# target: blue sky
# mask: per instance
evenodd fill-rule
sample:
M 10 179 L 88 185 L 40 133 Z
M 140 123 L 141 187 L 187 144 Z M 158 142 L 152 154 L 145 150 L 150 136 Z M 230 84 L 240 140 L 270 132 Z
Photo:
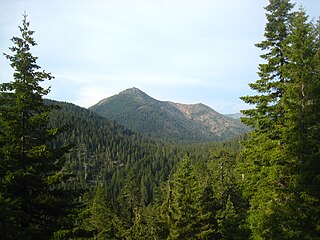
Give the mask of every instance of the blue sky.
M 84 107 L 88 107 L 105 98 L 131 87 L 137 87 L 156 99 L 173 101 L 183 103 L 203 103 L 222 113 L 234 113 L 249 107 L 238 98 L 244 95 L 253 94 L 247 84 L 257 80 L 257 66 L 262 62 L 259 57 L 260 51 L 253 45 L 263 40 L 265 13 L 263 7 L 269 4 L 267 0 L 102 0 L 54 0 L 50 1 L 30 0 L 1 0 L 0 17 L 0 52 L 10 53 L 8 47 L 13 46 L 9 38 L 19 35 L 18 27 L 21 23 L 23 11 L 27 11 L 31 25 L 31 29 L 35 31 L 34 38 L 39 45 L 32 49 L 33 54 L 39 57 L 38 64 L 45 70 L 52 73 L 56 80 L 46 83 L 52 87 L 49 97 L 53 99 L 71 102 Z M 318 18 L 320 10 L 320 0 L 296 0 L 298 6 L 302 4 L 311 18 Z M 0 82 L 12 81 L 12 71 L 6 58 L 2 56 L 0 60 Z

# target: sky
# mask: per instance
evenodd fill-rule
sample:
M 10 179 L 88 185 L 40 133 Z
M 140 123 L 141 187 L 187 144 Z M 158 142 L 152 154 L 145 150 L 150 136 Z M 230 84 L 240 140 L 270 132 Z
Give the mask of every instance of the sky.
M 11 38 L 20 34 L 18 27 L 21 23 L 23 12 L 27 13 L 31 30 L 35 31 L 33 36 L 38 45 L 31 49 L 33 55 L 39 57 L 38 62 L 42 69 L 53 74 L 55 79 L 45 83 L 44 86 L 51 86 L 51 91 L 47 97 L 52 99 L 70 102 L 83 107 L 89 107 L 101 100 L 116 94 L 128 88 L 137 87 L 152 97 L 164 101 L 170 101 L 189 104 L 202 103 L 221 113 L 235 113 L 250 107 L 240 100 L 240 96 L 256 94 L 250 90 L 248 84 L 257 80 L 258 64 L 262 62 L 259 56 L 262 52 L 253 45 L 264 39 L 265 15 L 264 7 L 268 4 L 268 0 L 62 0 L 0 0 L 0 52 L 10 54 Z M 297 0 L 297 6 L 303 6 L 311 19 L 318 19 L 320 12 L 320 0 Z M 13 71 L 10 67 L 10 62 L 0 54 L 0 83 L 12 81 Z

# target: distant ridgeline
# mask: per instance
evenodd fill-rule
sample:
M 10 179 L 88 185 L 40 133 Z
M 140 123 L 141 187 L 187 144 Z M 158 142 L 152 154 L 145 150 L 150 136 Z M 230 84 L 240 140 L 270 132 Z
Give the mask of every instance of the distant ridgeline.
M 185 143 L 193 143 L 217 141 L 222 141 L 231 138 L 248 131 L 248 127 L 242 124 L 239 120 L 230 118 L 218 113 L 209 107 L 203 104 L 195 104 L 189 105 L 165 101 L 159 101 L 149 96 L 137 88 L 131 88 L 109 98 L 102 100 L 97 104 L 88 109 L 98 113 L 103 116 L 113 120 L 129 129 L 138 133 L 142 133 L 156 139 L 165 139 L 172 142 Z

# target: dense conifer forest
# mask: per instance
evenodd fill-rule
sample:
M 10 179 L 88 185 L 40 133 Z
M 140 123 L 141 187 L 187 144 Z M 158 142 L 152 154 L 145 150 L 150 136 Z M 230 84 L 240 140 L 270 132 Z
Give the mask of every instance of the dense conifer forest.
M 243 101 L 252 105 L 252 109 L 241 111 L 244 115 L 242 122 L 252 128 L 251 132 L 222 142 L 187 144 L 169 142 L 164 139 L 153 139 L 134 132 L 89 110 L 71 104 L 44 99 L 50 90 L 42 87 L 42 81 L 53 80 L 53 76 L 37 65 L 37 57 L 32 55 L 31 49 L 36 43 L 25 14 L 20 28 L 21 36 L 12 38 L 11 54 L 4 54 L 14 70 L 12 81 L 0 85 L 0 239 L 206 239 L 320 239 L 320 70 L 320 24 L 309 20 L 303 8 L 296 9 L 289 0 L 270 0 L 266 10 L 267 21 L 263 40 L 255 45 L 262 50 L 258 81 L 249 84 L 257 95 L 242 97 Z

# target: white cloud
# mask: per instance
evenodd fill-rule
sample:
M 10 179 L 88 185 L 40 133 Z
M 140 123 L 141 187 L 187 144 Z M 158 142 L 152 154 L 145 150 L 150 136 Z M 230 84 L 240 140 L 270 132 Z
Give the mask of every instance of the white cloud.
M 58 0 L 52 1 L 24 0 L 2 0 L 0 11 L 0 52 L 7 52 L 12 43 L 8 40 L 19 32 L 17 27 L 21 22 L 24 10 L 28 13 L 38 46 L 33 51 L 39 58 L 39 65 L 57 77 L 52 83 L 52 96 L 61 100 L 72 101 L 82 106 L 89 106 L 104 98 L 117 93 L 127 88 L 135 86 L 155 97 L 171 100 L 191 102 L 201 101 L 205 104 L 222 106 L 237 101 L 239 95 L 245 94 L 245 88 L 249 92 L 248 83 L 256 80 L 256 73 L 259 60 L 259 51 L 252 45 L 263 39 L 265 16 L 264 6 L 268 4 L 268 0 L 229 0 L 223 1 L 201 0 L 121 0 Z M 6 60 L 0 59 L 0 81 L 10 80 L 11 74 Z M 307 12 L 314 16 L 319 7 L 320 0 L 302 0 L 298 3 L 306 4 Z
M 111 92 L 108 93 L 108 91 L 106 89 L 98 87 L 84 87 L 82 88 L 81 88 L 77 96 L 75 100 L 74 98 L 74 103 L 77 105 L 84 107 L 89 107 L 95 104 L 99 101 L 103 99 L 110 94 L 110 96 L 114 94 Z
M 178 76 L 152 75 L 143 74 L 139 75 L 134 74 L 125 75 L 101 76 L 98 75 L 88 76 L 81 76 L 86 78 L 77 82 L 83 86 L 78 89 L 78 93 L 74 97 L 72 101 L 80 106 L 87 107 L 91 106 L 101 100 L 116 94 L 123 90 L 133 87 L 137 87 L 151 95 L 152 95 L 153 89 L 162 89 L 164 92 L 167 87 L 174 89 L 182 86 L 186 87 L 187 86 L 196 86 L 200 85 L 202 86 L 208 84 L 203 81 L 198 79 L 186 78 Z M 91 84 L 90 81 L 91 81 L 95 84 Z M 90 78 L 94 80 L 90 80 L 89 76 Z

